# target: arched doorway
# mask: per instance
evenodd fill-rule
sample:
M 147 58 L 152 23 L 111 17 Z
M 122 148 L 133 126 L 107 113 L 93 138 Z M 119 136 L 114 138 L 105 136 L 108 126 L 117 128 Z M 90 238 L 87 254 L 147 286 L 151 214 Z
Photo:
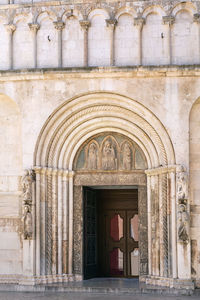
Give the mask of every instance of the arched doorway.
M 142 268 L 140 263 L 140 280 L 155 284 L 172 285 L 173 280 L 177 279 L 177 272 L 179 267 L 177 261 L 177 227 L 176 212 L 177 208 L 176 195 L 176 167 L 173 147 L 167 132 L 161 123 L 152 112 L 136 101 L 118 94 L 98 92 L 73 98 L 62 105 L 50 116 L 42 129 L 35 149 L 34 168 L 36 175 L 35 219 L 36 219 L 35 259 L 36 275 L 43 276 L 43 281 L 63 281 L 83 279 L 83 212 L 81 187 L 95 185 L 101 185 L 138 186 L 138 194 L 147 193 L 145 205 L 147 212 L 148 267 L 146 257 Z M 86 174 L 75 169 L 74 165 L 79 151 L 93 139 L 100 135 L 107 137 L 111 133 L 115 135 L 120 135 L 126 138 L 127 142 L 138 147 L 145 158 L 146 170 L 136 174 L 130 169 L 131 176 L 119 173 L 124 170 L 112 170 L 117 172 L 111 176 L 109 172 L 102 177 L 99 171 Z M 107 162 L 102 157 L 101 166 L 106 166 Z M 109 170 L 103 170 L 105 174 Z
M 83 266 L 82 272 L 85 278 L 101 276 L 128 277 L 143 275 L 147 275 L 148 269 L 148 248 L 147 225 L 147 208 L 146 185 L 146 176 L 144 172 L 147 167 L 147 161 L 142 151 L 135 143 L 125 136 L 121 134 L 112 132 L 105 132 L 92 137 L 84 143 L 77 153 L 74 161 L 73 170 L 75 171 L 74 180 L 74 204 L 81 204 L 83 213 L 83 218 L 76 222 L 76 227 L 73 231 L 78 232 L 79 228 L 83 228 L 83 239 L 78 240 L 74 239 L 74 245 L 78 245 L 83 244 L 83 257 L 82 266 L 78 265 L 79 259 L 75 260 L 75 268 L 80 270 Z

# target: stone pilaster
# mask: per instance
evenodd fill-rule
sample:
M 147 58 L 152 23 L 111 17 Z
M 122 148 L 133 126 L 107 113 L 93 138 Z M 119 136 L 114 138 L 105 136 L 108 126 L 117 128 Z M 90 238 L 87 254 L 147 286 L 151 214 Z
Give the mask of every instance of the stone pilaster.
M 198 63 L 200 63 L 200 13 L 197 13 L 193 15 L 193 22 L 197 23 L 198 25 L 198 48 L 199 46 L 198 53 Z
M 16 29 L 16 26 L 13 24 L 6 24 L 5 27 L 9 34 L 9 69 L 13 69 L 13 35 Z
M 29 23 L 28 25 L 32 33 L 33 45 L 33 68 L 37 68 L 37 31 L 38 31 L 40 27 L 39 24 L 35 23 Z
M 163 19 L 163 24 L 167 26 L 167 31 L 168 47 L 167 54 L 168 60 L 168 64 L 172 64 L 172 47 L 171 34 L 171 30 L 173 23 L 174 25 L 175 19 L 173 16 L 164 16 Z
M 143 26 L 145 23 L 145 19 L 141 17 L 136 17 L 138 18 L 134 18 L 134 25 L 137 29 L 138 43 L 138 53 L 137 58 L 138 56 L 138 60 L 137 64 L 139 65 L 142 65 L 142 30 Z
M 86 67 L 88 66 L 88 30 L 91 24 L 90 25 L 90 21 L 84 20 L 82 20 L 79 22 L 82 29 L 84 33 L 84 60 L 83 64 L 85 68 Z
M 55 29 L 57 30 L 58 36 L 58 67 L 62 67 L 62 59 L 63 61 L 62 56 L 62 30 L 64 29 L 65 25 L 65 23 L 61 21 L 56 21 L 58 22 L 54 22 Z
M 117 23 L 117 20 L 115 19 L 106 19 L 106 23 L 110 33 L 110 66 L 113 66 L 115 63 L 115 55 L 114 51 L 115 47 L 114 46 L 114 42 L 115 38 L 114 37 L 115 31 L 115 27 Z

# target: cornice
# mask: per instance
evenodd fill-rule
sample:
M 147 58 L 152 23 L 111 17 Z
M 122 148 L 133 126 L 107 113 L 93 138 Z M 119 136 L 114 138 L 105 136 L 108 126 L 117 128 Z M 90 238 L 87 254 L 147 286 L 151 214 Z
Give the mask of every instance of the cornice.
M 200 65 L 192 65 L 190 66 L 143 66 L 139 67 L 135 66 L 131 67 L 105 67 L 67 68 L 44 68 L 32 69 L 10 70 L 7 71 L 5 70 L 0 71 L 0 82 L 15 81 L 50 80 L 75 79 L 88 78 L 86 79 L 95 78 L 149 78 L 156 77 L 154 78 L 177 77 L 200 77 Z

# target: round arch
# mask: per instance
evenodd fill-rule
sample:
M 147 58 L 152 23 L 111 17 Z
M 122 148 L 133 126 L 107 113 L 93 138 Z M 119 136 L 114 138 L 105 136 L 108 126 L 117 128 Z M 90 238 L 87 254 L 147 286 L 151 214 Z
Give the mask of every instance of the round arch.
M 142 149 L 148 162 L 148 168 L 152 168 L 175 164 L 175 159 L 173 147 L 169 136 L 163 125 L 153 113 L 135 100 L 118 94 L 103 92 L 98 92 L 85 95 L 81 95 L 71 99 L 60 106 L 47 120 L 42 129 L 36 145 L 34 160 L 34 165 L 38 166 L 68 169 L 72 169 L 73 159 L 80 145 L 93 135 L 101 131 L 107 131 L 120 132 L 134 140 Z
M 148 238 L 147 234 L 147 207 L 151 207 L 151 201 L 164 204 L 161 214 L 167 223 L 167 195 L 174 197 L 168 189 L 169 185 L 167 181 L 171 181 L 172 191 L 175 190 L 175 159 L 174 150 L 169 135 L 160 121 L 151 111 L 135 100 L 125 96 L 108 92 L 95 92 L 77 96 L 65 102 L 53 112 L 45 123 L 38 138 L 34 155 L 34 168 L 36 175 L 36 246 L 36 275 L 46 275 L 45 270 L 50 274 L 65 274 L 66 279 L 71 274 L 76 275 L 76 270 L 81 270 L 80 246 L 84 243 L 81 239 L 82 221 L 82 186 L 103 185 L 124 185 L 138 186 L 140 201 L 143 208 L 143 219 L 146 225 L 143 226 L 146 244 L 141 251 L 145 257 L 141 270 L 145 270 L 145 274 L 152 269 L 152 274 L 156 276 L 155 266 L 151 265 L 151 259 L 153 246 L 151 246 L 151 215 L 148 216 Z M 145 157 L 148 170 L 140 169 L 123 170 L 120 174 L 119 169 L 114 170 L 112 174 L 108 172 L 104 174 L 100 172 L 90 172 L 73 169 L 75 160 L 82 146 L 86 145 L 88 141 L 100 135 L 104 135 L 113 133 L 133 142 L 142 152 Z M 176 253 L 175 234 L 171 237 L 166 223 L 161 229 L 166 241 L 170 238 L 173 242 L 173 253 Z M 162 244 L 163 262 L 168 259 L 167 245 Z M 167 263 L 161 271 L 162 276 L 167 276 Z M 43 251 L 45 247 L 53 250 L 48 252 Z M 173 262 L 176 267 L 176 258 L 174 254 Z M 176 219 L 174 213 L 171 219 Z M 63 257 L 65 257 L 65 263 L 63 263 Z M 46 206 L 42 204 L 46 201 Z M 159 256 L 159 250 L 156 255 Z

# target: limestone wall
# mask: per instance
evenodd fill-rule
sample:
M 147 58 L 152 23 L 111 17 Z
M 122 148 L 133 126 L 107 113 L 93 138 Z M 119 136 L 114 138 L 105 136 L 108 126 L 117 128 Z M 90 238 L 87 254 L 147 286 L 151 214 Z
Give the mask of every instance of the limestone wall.
M 200 63 L 200 51 L 199 32 L 200 8 L 198 2 L 173 3 L 157 3 L 153 5 L 146 1 L 139 4 L 134 2 L 119 3 L 115 1 L 111 2 L 102 2 L 97 5 L 93 3 L 74 3 L 43 2 L 43 4 L 36 2 L 20 5 L 21 1 L 8 5 L 2 0 L 0 0 L 0 38 L 2 42 L 0 62 L 0 69 L 5 70 L 9 69 L 34 68 L 92 66 L 123 66 L 144 65 L 195 64 Z
M 199 234 L 200 194 L 199 183 L 200 161 L 199 152 L 200 148 L 199 123 L 200 70 L 197 64 L 200 64 L 200 5 L 198 1 L 184 2 L 157 1 L 155 6 L 148 1 L 135 2 L 121 1 L 99 2 L 80 0 L 69 2 L 28 2 L 17 0 L 13 3 L 0 0 L 0 149 L 0 274 L 21 275 L 25 271 L 29 275 L 35 272 L 33 265 L 29 266 L 30 258 L 27 253 L 31 247 L 29 241 L 23 244 L 22 225 L 22 187 L 21 180 L 24 169 L 34 167 L 34 154 L 38 138 L 46 121 L 56 109 L 65 103 L 69 103 L 69 113 L 75 111 L 75 106 L 70 107 L 71 99 L 77 100 L 78 96 L 92 94 L 88 105 L 99 105 L 101 92 L 111 94 L 116 107 L 123 110 L 123 105 L 117 97 L 121 95 L 130 99 L 130 110 L 136 101 L 155 116 L 155 119 L 162 123 L 171 141 L 175 153 L 176 163 L 184 166 L 190 176 L 189 197 L 187 205 L 191 208 L 191 248 L 192 258 L 190 262 L 190 246 L 186 245 L 177 255 L 182 265 L 179 277 L 188 279 L 192 273 L 200 287 L 200 253 Z M 141 126 L 141 140 L 152 136 Z M 153 167 L 160 167 L 162 172 L 162 163 L 152 157 Z M 89 128 L 93 119 L 89 116 L 84 125 Z M 59 206 L 59 222 L 62 223 L 62 206 Z M 46 250 L 45 239 L 41 243 L 44 254 Z M 45 225 L 42 220 L 41 233 L 45 233 Z M 137 137 L 137 125 L 131 134 Z M 43 158 L 42 167 L 46 167 L 47 158 Z M 159 150 L 155 148 L 152 152 L 159 157 Z M 99 119 L 107 124 L 99 111 Z M 42 203 L 41 213 L 46 213 Z M 172 237 L 176 243 L 177 238 L 175 233 Z M 78 126 L 72 129 L 78 133 Z M 141 117 L 147 118 L 146 111 Z M 80 115 L 81 123 L 85 117 Z M 123 127 L 126 120 L 121 120 Z M 154 135 L 154 127 L 150 132 Z M 173 198 L 176 193 L 172 190 Z M 115 126 L 111 124 L 105 128 Z M 177 215 L 174 208 L 173 215 Z M 42 195 L 44 203 L 46 198 Z M 187 67 L 182 65 L 194 65 Z M 167 198 L 166 188 L 164 192 Z M 169 212 L 171 208 L 168 202 Z
M 149 67 L 129 70 L 119 68 L 107 69 L 93 69 L 91 73 L 85 73 L 85 69 L 74 71 L 50 71 L 1 73 L 0 81 L 1 101 L 1 160 L 1 186 L 0 195 L 1 215 L 0 219 L 2 235 L 1 252 L 0 262 L 2 266 L 1 272 L 5 274 L 21 274 L 23 269 L 22 258 L 21 230 L 22 204 L 22 188 L 20 183 L 23 170 L 33 166 L 34 151 L 39 134 L 45 122 L 52 113 L 56 109 L 62 104 L 81 94 L 93 93 L 95 103 L 95 93 L 106 91 L 114 95 L 120 94 L 135 100 L 143 105 L 159 119 L 167 130 L 174 148 L 177 164 L 184 165 L 189 171 L 189 118 L 191 107 L 200 94 L 200 88 L 199 69 L 190 70 L 186 68 L 153 68 Z M 191 166 L 193 174 L 191 190 L 194 186 L 192 201 L 195 215 L 192 219 L 192 237 L 195 251 L 194 267 L 196 271 L 195 277 L 199 279 L 198 260 L 199 251 L 198 242 L 198 217 L 196 213 L 199 209 L 198 198 L 198 165 L 194 159 L 199 159 L 194 152 L 190 159 L 195 162 Z M 198 114 L 198 110 L 190 115 L 195 117 L 190 126 L 195 124 Z M 195 130 L 191 128 L 191 135 L 196 134 Z M 191 151 L 197 151 L 195 146 Z M 122 105 L 119 100 L 118 105 Z

